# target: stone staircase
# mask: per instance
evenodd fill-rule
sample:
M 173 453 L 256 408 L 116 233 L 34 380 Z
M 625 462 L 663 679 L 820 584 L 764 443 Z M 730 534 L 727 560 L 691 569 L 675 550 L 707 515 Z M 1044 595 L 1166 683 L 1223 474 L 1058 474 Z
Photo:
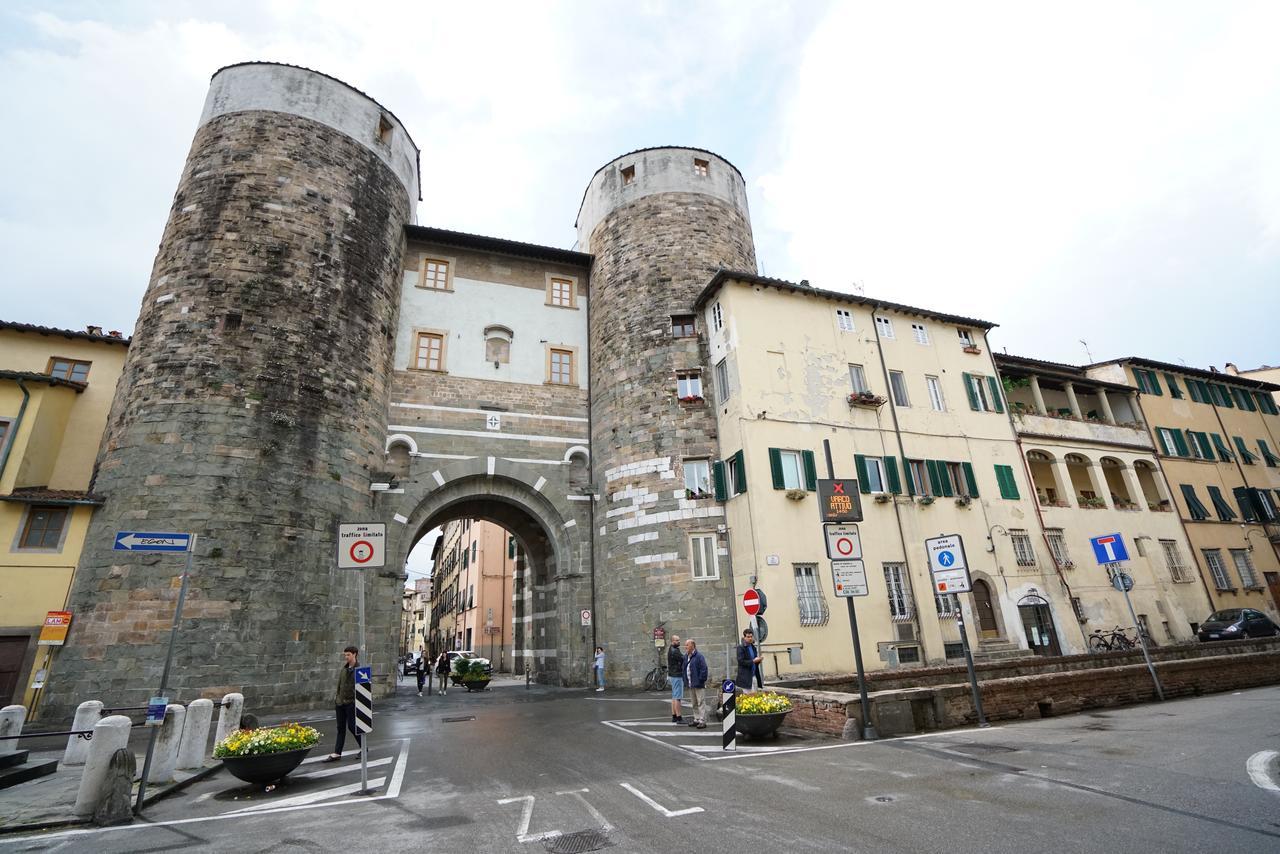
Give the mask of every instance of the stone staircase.
M 57 770 L 58 761 L 49 761 L 27 764 L 29 751 L 23 750 L 0 754 L 0 789 L 11 787 L 27 781 L 52 774 Z
M 975 662 L 985 662 L 1008 661 L 1024 658 L 1034 657 L 1034 653 L 1030 650 L 1022 648 L 1007 640 L 997 639 L 981 640 L 973 651 Z

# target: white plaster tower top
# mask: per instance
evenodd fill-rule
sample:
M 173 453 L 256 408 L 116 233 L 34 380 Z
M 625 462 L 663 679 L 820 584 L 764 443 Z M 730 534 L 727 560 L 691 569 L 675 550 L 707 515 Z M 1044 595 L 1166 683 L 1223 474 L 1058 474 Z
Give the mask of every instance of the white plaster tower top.
M 634 151 L 614 159 L 596 172 L 585 191 L 576 222 L 579 251 L 592 253 L 591 236 L 598 224 L 613 211 L 647 196 L 665 193 L 694 193 L 708 195 L 731 205 L 750 223 L 744 177 L 733 164 L 708 150 L 685 147 L 659 147 Z
M 270 111 L 295 115 L 321 123 L 341 132 L 370 150 L 394 172 L 408 194 L 411 212 L 421 198 L 419 188 L 419 150 L 398 118 L 372 98 L 340 80 L 306 68 L 267 62 L 252 62 L 224 67 L 213 75 L 199 123 L 200 127 L 220 116 L 243 111 Z

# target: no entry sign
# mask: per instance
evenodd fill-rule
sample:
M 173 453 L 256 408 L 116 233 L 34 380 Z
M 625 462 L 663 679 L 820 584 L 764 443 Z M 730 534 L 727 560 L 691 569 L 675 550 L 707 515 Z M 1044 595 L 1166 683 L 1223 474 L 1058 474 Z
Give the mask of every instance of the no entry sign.
M 744 593 L 742 600 L 744 609 L 747 614 L 751 616 L 755 616 L 760 612 L 761 604 L 760 597 L 754 588 Z

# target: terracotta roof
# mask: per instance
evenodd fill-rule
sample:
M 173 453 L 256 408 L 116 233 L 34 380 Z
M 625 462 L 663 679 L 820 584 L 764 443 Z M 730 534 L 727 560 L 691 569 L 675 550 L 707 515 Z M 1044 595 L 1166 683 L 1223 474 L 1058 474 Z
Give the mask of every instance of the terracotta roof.
M 45 487 L 24 487 L 15 489 L 9 495 L 0 495 L 0 501 L 5 501 L 32 504 L 74 505 L 101 505 L 104 501 L 103 497 L 86 491 L 68 490 L 56 490 Z
M 14 371 L 0 369 L 0 379 L 7 380 L 22 380 L 30 382 L 39 382 L 54 386 L 64 386 L 72 388 L 78 393 L 84 391 L 87 387 L 87 383 L 60 378 L 36 372 Z
M 922 316 L 960 325 L 989 329 L 999 325 L 985 320 L 948 314 L 926 309 L 846 293 L 815 288 L 805 282 L 797 283 L 758 275 L 754 273 L 730 270 L 721 268 L 712 278 L 695 301 L 695 308 L 701 308 L 714 292 L 727 281 L 736 280 L 815 296 L 827 299 L 861 305 L 874 309 L 885 309 Z
M 594 259 L 592 255 L 564 249 L 499 238 L 418 225 L 406 225 L 405 230 L 408 238 L 419 241 L 539 259 L 579 266 L 589 267 Z
M 78 339 L 117 344 L 128 345 L 131 339 L 126 336 L 117 336 L 42 326 L 11 321 L 0 320 L 0 329 L 5 329 L 51 336 L 59 336 L 71 339 Z
M 1280 385 L 1221 372 L 1162 362 L 1137 356 L 1131 356 L 1105 360 L 1084 367 L 1088 368 L 1116 364 L 1131 364 L 1184 375 L 1219 383 L 1233 384 L 1263 391 L 1280 391 Z

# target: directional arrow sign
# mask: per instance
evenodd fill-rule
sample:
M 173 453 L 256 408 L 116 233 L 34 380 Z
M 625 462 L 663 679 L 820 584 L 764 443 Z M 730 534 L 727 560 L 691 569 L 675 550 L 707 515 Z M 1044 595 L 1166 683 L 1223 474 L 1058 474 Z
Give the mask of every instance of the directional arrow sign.
M 166 533 L 121 531 L 116 534 L 113 549 L 117 550 L 141 552 L 184 552 L 188 550 L 191 542 L 192 534 L 188 533 Z

